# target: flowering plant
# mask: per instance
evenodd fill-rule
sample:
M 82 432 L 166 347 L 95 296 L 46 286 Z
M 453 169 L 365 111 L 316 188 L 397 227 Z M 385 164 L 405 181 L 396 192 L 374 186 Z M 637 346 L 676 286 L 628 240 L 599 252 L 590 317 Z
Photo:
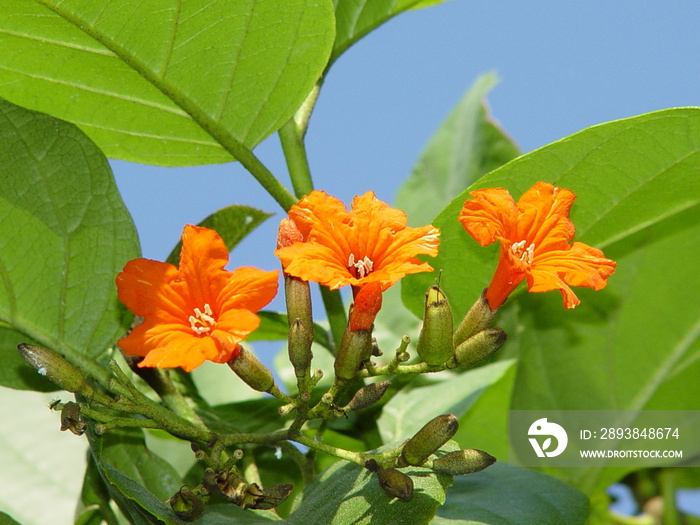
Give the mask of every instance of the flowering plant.
M 369 4 L 347 0 L 184 1 L 175 9 L 162 2 L 47 1 L 4 5 L 0 34 L 8 50 L 0 60 L 0 345 L 4 362 L 1 396 L 11 389 L 52 393 L 49 413 L 35 400 L 5 432 L 18 431 L 21 439 L 5 439 L 8 448 L 38 451 L 11 481 L 22 497 L 0 494 L 0 521 L 47 522 L 41 511 L 67 499 L 50 495 L 29 474 L 50 471 L 49 486 L 77 479 L 75 523 L 268 523 L 313 524 L 534 523 L 612 523 L 607 487 L 618 481 L 630 485 L 642 504 L 664 498 L 664 516 L 671 524 L 681 519 L 672 497 L 679 485 L 698 481 L 692 469 L 674 470 L 682 461 L 568 467 L 540 462 L 527 470 L 508 467 L 522 460 L 517 438 L 550 457 L 554 434 L 537 443 L 542 424 L 516 436 L 509 414 L 541 410 L 573 412 L 667 410 L 685 438 L 684 461 L 700 454 L 698 419 L 699 382 L 697 244 L 700 159 L 700 109 L 669 109 L 602 124 L 524 155 L 487 115 L 479 82 L 445 121 L 392 205 L 359 186 L 347 200 L 331 195 L 332 178 L 312 177 L 305 136 L 330 69 L 358 39 L 405 9 L 439 3 L 432 0 Z M 238 162 L 282 212 L 273 231 L 260 226 L 270 215 L 246 204 L 233 204 L 182 224 L 180 241 L 165 261 L 143 257 L 132 217 L 120 196 L 108 159 L 168 167 Z M 279 136 L 291 185 L 270 169 L 254 148 L 273 132 Z M 53 469 L 47 457 L 63 459 L 53 438 L 74 433 L 80 459 Z M 57 427 L 33 445 L 20 446 L 39 433 L 25 414 L 38 413 Z M 164 194 L 150 204 L 152 218 L 168 205 Z M 270 265 L 249 263 L 253 251 L 270 255 Z M 202 183 L 211 199 L 231 189 Z M 483 130 L 480 138 L 465 138 L 464 128 Z M 191 191 L 201 184 L 188 172 Z

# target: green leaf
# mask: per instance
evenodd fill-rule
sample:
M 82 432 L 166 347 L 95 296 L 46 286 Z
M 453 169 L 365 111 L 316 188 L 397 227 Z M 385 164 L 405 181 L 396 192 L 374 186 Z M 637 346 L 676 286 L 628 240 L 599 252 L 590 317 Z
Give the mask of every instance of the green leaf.
M 32 344 L 36 343 L 25 335 L 10 328 L 0 325 L 0 362 L 2 362 L 2 367 L 0 367 L 0 385 L 16 389 L 31 390 L 42 392 L 51 392 L 60 389 L 55 384 L 44 377 L 45 376 L 38 375 L 34 369 L 28 366 L 17 350 L 17 345 L 21 343 L 27 343 Z
M 576 240 L 600 248 L 692 206 L 700 200 L 700 115 L 699 108 L 679 108 L 660 111 L 592 127 L 520 157 L 482 178 L 468 190 L 457 196 L 432 223 L 441 230 L 441 247 L 439 255 L 429 261 L 434 268 L 443 270 L 441 284 L 446 291 L 457 320 L 463 316 L 489 282 L 495 269 L 498 246 L 482 248 L 466 233 L 456 218 L 471 190 L 489 187 L 505 187 L 516 198 L 538 181 L 547 181 L 574 191 L 578 198 L 572 209 L 572 218 L 577 230 Z M 402 295 L 405 303 L 415 314 L 422 311 L 423 292 L 433 283 L 434 275 L 424 273 L 408 276 L 402 280 Z
M 585 495 L 563 482 L 543 474 L 524 468 L 513 467 L 503 463 L 497 463 L 482 471 L 464 476 L 455 476 L 453 486 L 448 490 L 446 503 L 438 509 L 436 518 L 430 523 L 437 525 L 521 525 L 526 524 L 549 525 L 577 525 L 585 523 L 588 513 L 588 500 Z
M 88 138 L 73 125 L 36 112 L 26 110 L 0 100 L 0 281 L 0 320 L 42 345 L 64 354 L 95 356 L 105 351 L 128 327 L 129 315 L 117 300 L 114 278 L 128 260 L 139 255 L 137 235 L 130 216 L 121 199 L 106 159 Z
M 447 379 L 425 387 L 402 390 L 384 405 L 378 424 L 384 442 L 398 441 L 409 438 L 424 426 L 428 421 L 441 414 L 450 413 L 461 418 L 465 413 L 491 385 L 500 380 L 514 364 L 511 360 L 488 365 L 457 375 L 453 375 Z
M 700 388 L 696 379 L 700 371 L 700 304 L 696 301 L 700 288 L 695 269 L 700 250 L 696 241 L 700 230 L 700 108 L 666 110 L 596 126 L 524 156 L 487 175 L 473 187 L 507 187 L 515 197 L 541 179 L 572 190 L 579 196 L 571 212 L 578 240 L 605 250 L 605 254 L 619 263 L 605 290 L 576 289 L 582 303 L 575 311 L 564 311 L 558 293 L 524 294 L 524 285 L 508 300 L 502 313 L 517 319 L 514 325 L 521 356 L 513 397 L 513 409 L 578 409 L 621 410 L 699 408 Z M 441 253 L 435 267 L 444 268 L 442 283 L 458 319 L 476 298 L 495 270 L 498 247 L 483 249 L 465 233 L 456 219 L 467 192 L 456 198 L 434 222 L 443 231 Z M 601 490 L 624 475 L 624 469 L 583 469 L 552 471 L 591 494 Z M 416 298 L 430 282 L 424 277 L 404 279 L 404 299 L 416 311 L 422 307 Z
M 291 525 L 306 525 L 312 523 L 316 525 L 340 525 L 353 524 L 392 525 L 400 523 L 427 523 L 434 514 L 438 505 L 444 502 L 446 488 L 451 484 L 451 478 L 447 476 L 437 476 L 428 469 L 417 467 L 400 470 L 405 474 L 410 475 L 414 483 L 414 492 L 411 501 L 403 501 L 391 498 L 380 486 L 376 475 L 356 465 L 340 461 L 334 464 L 305 488 L 301 496 L 301 501 L 286 521 Z
M 221 433 L 261 433 L 272 432 L 285 427 L 285 420 L 277 413 L 281 403 L 274 398 L 266 397 L 217 406 L 207 411 L 200 413 L 204 421 L 211 430 Z M 237 379 L 232 376 L 232 381 Z
M 486 389 L 474 402 L 459 420 L 460 426 L 453 439 L 459 443 L 462 448 L 474 448 L 486 451 L 500 460 L 508 458 L 508 412 L 517 371 L 517 367 L 513 361 L 512 366 L 508 367 L 501 376 Z
M 109 484 L 110 493 L 125 514 L 137 523 L 150 523 L 153 515 L 168 525 L 180 523 L 170 506 L 163 502 L 181 488 L 183 482 L 171 465 L 147 449 L 141 431 L 127 431 L 122 430 L 111 432 L 101 438 L 90 434 L 91 450 L 102 475 Z
M 257 313 L 261 319 L 261 323 L 259 327 L 245 339 L 248 341 L 255 341 L 259 340 L 266 341 L 287 340 L 289 333 L 289 324 L 287 315 L 285 314 L 268 311 L 261 311 Z M 314 342 L 329 350 L 332 348 L 329 336 L 328 331 L 318 323 L 313 323 L 314 333 Z
M 15 520 L 9 515 L 4 512 L 0 511 L 0 525 L 21 525 L 20 523 Z
M 391 18 L 407 10 L 425 7 L 441 3 L 445 0 L 332 0 L 335 6 L 336 34 L 334 46 L 329 63 L 332 63 L 353 44 Z
M 158 165 L 175 166 L 227 162 L 233 158 L 220 144 L 235 141 L 250 149 L 289 120 L 315 84 L 326 65 L 335 34 L 331 0 L 249 0 L 244 2 L 193 0 L 174 4 L 168 0 L 151 0 L 139 3 L 43 0 L 39 2 L 12 1 L 4 5 L 0 25 L 5 51 L 0 59 L 0 95 L 16 103 L 50 113 L 78 124 L 110 157 Z
M 398 192 L 395 205 L 407 213 L 410 225 L 417 226 L 428 224 L 460 193 L 485 174 L 513 159 L 519 155 L 518 148 L 491 119 L 485 104 L 485 97 L 498 81 L 496 74 L 490 73 L 479 77 L 434 135 L 416 164 L 411 175 Z
M 24 525 L 41 525 L 60 522 L 68 523 L 73 515 L 80 492 L 81 479 L 85 466 L 86 440 L 67 432 L 60 432 L 60 415 L 46 408 L 55 398 L 51 395 L 28 391 L 13 390 L 0 387 L 0 463 L 2 467 L 0 471 L 0 508 Z
M 522 298 L 521 335 L 523 339 L 521 364 L 513 395 L 513 409 L 678 410 L 700 410 L 700 306 L 695 298 L 700 294 L 700 282 L 697 278 L 696 265 L 700 252 L 696 239 L 700 232 L 700 205 L 675 215 L 606 248 L 606 254 L 618 261 L 618 272 L 603 292 L 581 294 L 582 305 L 575 312 L 564 312 L 558 303 L 533 296 Z M 590 494 L 603 489 L 632 469 L 581 468 L 552 471 Z M 575 374 L 561 372 L 575 369 Z
M 229 252 L 233 250 L 236 246 L 258 226 L 273 214 L 249 206 L 241 205 L 232 205 L 221 209 L 208 216 L 197 225 L 203 227 L 215 230 L 222 238 Z M 178 267 L 180 254 L 182 247 L 182 241 L 180 240 L 165 261 Z
M 275 522 L 282 521 L 271 512 L 244 510 L 237 506 L 232 504 L 216 504 L 205 506 L 205 515 L 197 522 L 203 525 L 230 525 L 233 523 L 243 525 L 268 525 Z

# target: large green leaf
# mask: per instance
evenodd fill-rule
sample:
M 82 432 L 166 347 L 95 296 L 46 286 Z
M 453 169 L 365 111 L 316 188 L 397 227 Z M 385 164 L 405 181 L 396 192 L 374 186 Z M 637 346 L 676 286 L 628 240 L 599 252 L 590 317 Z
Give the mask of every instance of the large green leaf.
M 146 448 L 142 432 L 138 430 L 132 431 L 121 430 L 111 432 L 104 436 L 98 437 L 89 432 L 93 457 L 103 477 L 108 483 L 110 493 L 125 514 L 135 523 L 152 523 L 153 515 L 168 525 L 180 523 L 171 508 L 164 501 L 178 491 L 182 485 L 182 481 L 171 465 Z
M 436 518 L 431 522 L 435 525 L 562 525 L 575 525 L 585 523 L 588 513 L 588 500 L 583 494 L 560 480 L 523 468 L 512 467 L 502 463 L 496 463 L 485 470 L 465 476 L 455 477 L 453 486 L 448 490 L 446 503 L 438 509 Z
M 571 211 L 577 230 L 576 240 L 601 248 L 632 233 L 692 206 L 700 200 L 700 108 L 681 108 L 660 111 L 592 127 L 518 158 L 484 177 L 470 188 L 505 187 L 516 198 L 538 181 L 547 181 L 572 190 L 579 196 Z M 456 318 L 461 318 L 488 283 L 495 269 L 497 247 L 483 248 L 465 233 L 457 218 L 463 203 L 469 196 L 467 190 L 454 199 L 432 223 L 441 229 L 441 253 L 430 262 L 433 267 L 444 270 L 441 283 L 447 291 Z M 423 292 L 433 283 L 434 275 L 418 274 L 403 278 L 402 294 L 406 305 L 417 314 L 422 311 Z
M 334 62 L 337 58 L 353 44 L 391 18 L 407 10 L 431 6 L 441 3 L 446 0 L 333 0 L 335 7 L 336 29 L 336 36 L 331 57 L 330 63 Z
M 59 390 L 59 387 L 45 377 L 38 374 L 32 367 L 28 367 L 26 362 L 21 356 L 17 350 L 17 346 L 21 343 L 34 343 L 26 335 L 1 325 L 0 326 L 0 362 L 2 362 L 2 367 L 0 367 L 0 385 L 16 389 L 33 390 L 43 392 L 48 392 Z
M 434 135 L 416 164 L 411 175 L 398 192 L 395 205 L 407 212 L 410 225 L 421 226 L 429 223 L 461 192 L 482 176 L 516 157 L 519 153 L 518 148 L 490 118 L 484 100 L 489 91 L 497 82 L 496 74 L 490 73 L 479 77 Z
M 27 391 L 21 391 L 0 387 L 0 466 L 0 508 L 24 525 L 43 525 L 49 523 L 69 524 L 80 492 L 80 479 L 85 467 L 86 440 L 67 432 L 59 432 L 60 416 L 46 407 L 54 398 L 50 395 Z
M 0 320 L 37 342 L 65 354 L 96 356 L 109 347 L 128 326 L 127 314 L 117 301 L 114 278 L 128 260 L 138 256 L 139 250 L 135 228 L 116 188 L 110 168 L 100 150 L 75 126 L 36 112 L 26 110 L 0 100 L 0 283 Z
M 110 157 L 160 165 L 189 165 L 231 161 L 232 157 L 220 144 L 234 140 L 250 149 L 284 124 L 294 113 L 318 79 L 327 62 L 335 33 L 331 0 L 249 0 L 236 2 L 201 0 L 174 3 L 169 0 L 152 0 L 134 3 L 81 0 L 4 1 L 0 25 L 4 52 L 0 53 L 0 96 L 31 108 L 47 112 L 78 124 Z
M 409 438 L 430 420 L 439 415 L 449 413 L 461 418 L 467 411 L 491 385 L 500 380 L 515 364 L 511 361 L 504 361 L 481 367 L 462 374 L 449 376 L 447 379 L 428 386 L 402 390 L 384 405 L 378 424 L 384 442 L 396 441 Z
M 451 477 L 442 475 L 437 476 L 427 469 L 415 466 L 401 471 L 411 476 L 414 484 L 414 492 L 411 501 L 392 500 L 380 486 L 376 475 L 356 465 L 341 461 L 336 463 L 320 475 L 304 489 L 300 503 L 286 521 L 291 525 L 338 525 L 355 524 L 392 525 L 401 523 L 412 524 L 427 523 L 434 514 L 438 506 L 444 502 L 446 488 L 451 484 Z
M 576 289 L 583 303 L 575 311 L 564 311 L 559 294 L 524 294 L 524 285 L 505 305 L 503 314 L 517 314 L 515 324 L 521 353 L 512 409 L 598 409 L 602 410 L 699 409 L 700 389 L 697 380 L 700 369 L 700 304 L 695 299 L 700 290 L 696 269 L 700 246 L 695 240 L 700 233 L 700 109 L 687 108 L 662 111 L 593 127 L 520 158 L 487 175 L 473 187 L 507 187 L 515 197 L 541 179 L 573 190 L 579 197 L 572 210 L 578 240 L 605 249 L 605 255 L 618 261 L 618 268 L 605 290 Z M 436 267 L 444 269 L 442 283 L 459 318 L 488 282 L 496 266 L 496 249 L 482 249 L 464 233 L 456 218 L 467 193 L 456 198 L 435 222 L 443 231 L 441 251 Z M 581 469 L 555 471 L 589 493 L 597 492 L 626 473 L 622 469 Z M 428 285 L 426 277 L 405 279 L 404 298 L 416 311 L 422 306 L 412 297 Z

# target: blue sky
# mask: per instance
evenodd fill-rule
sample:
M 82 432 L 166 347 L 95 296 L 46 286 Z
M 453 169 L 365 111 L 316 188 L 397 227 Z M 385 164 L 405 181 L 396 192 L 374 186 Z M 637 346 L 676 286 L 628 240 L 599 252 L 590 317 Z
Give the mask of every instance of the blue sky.
M 502 81 L 487 97 L 493 116 L 525 153 L 595 124 L 670 107 L 698 104 L 700 40 L 697 35 L 700 6 L 699 1 L 594 1 L 580 2 L 503 0 L 478 3 L 465 0 L 453 0 L 435 7 L 404 13 L 361 40 L 336 62 L 325 82 L 307 137 L 307 147 L 316 186 L 346 201 L 370 189 L 390 203 L 432 134 L 478 75 L 494 70 Z M 215 210 L 232 203 L 253 205 L 280 214 L 280 209 L 238 164 L 172 169 L 113 162 L 117 182 L 139 230 L 144 257 L 165 258 L 186 223 L 196 223 Z M 278 266 L 271 253 L 277 219 L 272 219 L 238 249 L 232 258 L 236 265 L 255 264 L 269 270 Z M 286 169 L 275 134 L 256 149 L 256 154 L 286 183 Z

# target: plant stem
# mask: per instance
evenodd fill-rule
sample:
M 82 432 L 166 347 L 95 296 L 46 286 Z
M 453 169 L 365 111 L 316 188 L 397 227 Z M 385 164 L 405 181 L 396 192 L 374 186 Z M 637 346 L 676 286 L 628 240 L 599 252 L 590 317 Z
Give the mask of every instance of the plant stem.
M 344 333 L 347 323 L 347 316 L 343 302 L 339 290 L 332 290 L 319 284 L 322 298 L 330 326 L 333 343 L 333 355 L 337 355 L 337 350 Z
M 666 525 L 681 525 L 680 518 L 676 504 L 676 477 L 674 468 L 662 468 L 659 473 L 659 480 L 661 488 L 661 492 L 663 499 L 662 522 Z
M 289 439 L 296 442 L 318 451 L 337 457 L 364 467 L 365 459 L 362 454 L 342 449 L 317 441 L 312 438 L 307 437 L 302 434 L 299 434 L 295 436 L 290 436 Z
M 302 196 L 307 195 L 313 191 L 313 183 L 307 157 L 302 135 L 294 118 L 291 118 L 278 132 L 294 191 L 297 197 L 301 198 Z

